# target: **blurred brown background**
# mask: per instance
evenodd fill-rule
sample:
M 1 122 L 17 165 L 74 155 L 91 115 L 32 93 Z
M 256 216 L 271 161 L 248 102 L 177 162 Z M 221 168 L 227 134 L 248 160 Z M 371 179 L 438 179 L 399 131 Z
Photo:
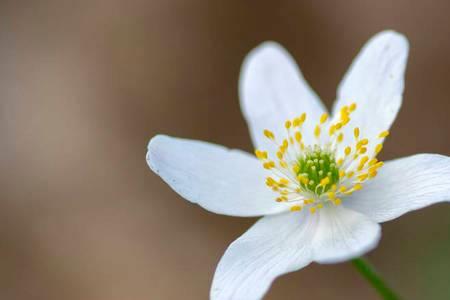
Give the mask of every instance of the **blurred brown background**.
M 181 199 L 148 169 L 145 160 L 146 144 L 153 135 L 160 133 L 205 140 L 251 151 L 252 147 L 238 106 L 237 83 L 241 60 L 249 50 L 265 40 L 275 40 L 285 45 L 297 60 L 310 83 L 330 108 L 338 82 L 363 43 L 376 32 L 389 28 L 405 33 L 411 44 L 404 104 L 383 154 L 385 159 L 422 152 L 450 153 L 449 127 L 450 95 L 450 1 L 232 1 L 130 0 L 46 1 L 1 1 L 0 6 L 0 181 L 0 299 L 90 300 L 157 299 L 206 299 L 216 264 L 229 243 L 247 229 L 254 221 L 211 214 Z M 370 256 L 392 285 L 407 299 L 450 299 L 450 206 L 440 204 L 385 224 L 382 243 Z M 266 299 L 378 299 L 376 294 L 349 264 L 324 266 L 314 264 L 304 270 L 279 278 Z

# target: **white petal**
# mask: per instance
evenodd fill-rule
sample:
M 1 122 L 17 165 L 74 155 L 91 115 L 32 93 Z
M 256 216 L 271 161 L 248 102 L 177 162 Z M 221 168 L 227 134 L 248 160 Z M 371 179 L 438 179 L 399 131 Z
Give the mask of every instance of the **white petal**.
M 313 259 L 319 263 L 335 263 L 345 261 L 362 255 L 376 247 L 381 236 L 381 229 L 380 225 L 372 221 L 367 217 L 357 212 L 345 208 L 341 206 L 337 207 L 329 205 L 320 211 L 318 215 L 319 220 L 313 243 L 314 250 Z
M 216 213 L 237 216 L 256 216 L 276 213 L 287 210 L 285 206 L 275 202 L 276 195 L 265 186 L 265 172 L 258 160 L 243 151 L 231 150 L 221 146 L 199 141 L 189 140 L 159 135 L 151 140 L 148 146 L 147 161 L 151 169 L 157 174 L 173 189 L 183 197 L 192 202 L 198 204 L 208 210 Z
M 377 245 L 381 235 L 381 230 L 379 225 L 361 214 L 342 207 L 327 206 L 312 216 L 307 210 L 300 213 L 289 213 L 265 217 L 260 220 L 242 236 L 230 245 L 218 265 L 214 278 L 211 291 L 211 299 L 215 300 L 230 299 L 261 299 L 277 276 L 300 269 L 315 261 L 321 263 L 335 263 L 358 257 L 371 250 Z
M 344 201 L 345 205 L 366 215 L 376 222 L 385 222 L 396 218 L 410 211 L 416 210 L 430 205 L 436 203 L 450 200 L 450 157 L 434 154 L 420 154 L 387 162 L 379 171 L 377 177 L 367 183 L 362 190 L 355 193 L 348 199 Z
M 304 79 L 294 60 L 284 48 L 275 42 L 266 42 L 250 52 L 244 61 L 241 72 L 239 93 L 242 111 L 248 124 L 253 142 L 256 148 L 268 150 L 272 149 L 273 145 L 267 142 L 262 133 L 264 129 L 269 129 L 279 136 L 284 134 L 284 123 L 288 119 L 300 116 L 303 112 L 307 113 L 307 120 L 304 126 L 303 137 L 306 142 L 311 141 L 313 129 L 325 109 L 320 100 Z
M 333 116 L 337 118 L 339 109 L 344 105 L 348 105 L 353 102 L 357 102 L 357 109 L 351 116 L 351 126 L 346 126 L 344 133 L 347 136 L 351 136 L 351 132 L 355 126 L 359 126 L 361 130 L 361 135 L 367 138 L 371 141 L 381 132 L 389 129 L 394 120 L 401 106 L 404 87 L 404 74 L 406 66 L 408 53 L 408 40 L 402 35 L 392 31 L 385 31 L 376 35 L 364 46 L 359 54 L 355 59 L 342 81 L 338 89 L 337 98 L 333 111 Z
M 299 213 L 289 213 L 265 217 L 261 219 L 243 235 L 228 247 L 217 268 L 211 290 L 211 300 L 243 299 L 248 300 L 261 299 L 277 276 L 303 268 L 311 262 L 311 252 L 310 243 L 316 227 L 314 223 L 309 221 L 308 213 L 303 212 Z

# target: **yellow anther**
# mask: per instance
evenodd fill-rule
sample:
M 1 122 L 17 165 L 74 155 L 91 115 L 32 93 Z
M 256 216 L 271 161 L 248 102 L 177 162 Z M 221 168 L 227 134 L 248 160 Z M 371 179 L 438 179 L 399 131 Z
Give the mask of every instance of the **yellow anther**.
M 360 181 L 363 181 L 367 179 L 369 175 L 367 174 L 361 174 L 363 175 L 359 175 L 358 178 Z
M 347 173 L 347 178 L 349 178 L 349 179 L 353 177 L 354 175 L 354 173 L 355 172 L 351 171 Z
M 320 182 L 320 186 L 325 186 L 330 183 L 330 181 L 329 177 L 327 177 L 323 178 Z
M 305 205 L 311 204 L 314 203 L 314 199 L 310 198 L 311 199 L 306 199 L 303 201 Z
M 349 110 L 348 106 L 343 106 L 340 110 L 341 117 L 343 115 L 348 115 L 348 108 Z
M 287 149 L 289 145 L 288 140 L 286 139 L 284 139 L 282 145 L 283 147 Z
M 341 187 L 340 185 L 339 191 L 343 193 L 344 192 L 347 190 L 347 187 L 343 185 Z
M 369 140 L 368 142 L 368 139 L 364 138 L 366 139 L 362 139 L 359 143 L 364 146 L 368 144 Z
M 345 152 L 345 156 L 349 156 L 350 154 L 351 152 L 352 154 L 352 147 L 348 146 L 346 148 L 345 146 L 344 154 Z
M 362 154 L 366 153 L 367 152 L 367 148 L 366 147 L 362 147 L 359 149 L 359 153 Z
M 314 132 L 315 137 L 317 138 L 319 137 L 321 133 L 321 129 L 319 125 L 316 125 Z
M 355 129 L 354 127 L 354 135 L 355 139 L 358 139 L 360 134 L 360 130 L 357 126 Z
M 341 205 L 342 201 L 340 198 L 337 198 L 333 201 L 334 205 L 338 206 Z
M 284 153 L 280 151 L 279 150 L 276 154 L 279 160 L 280 158 L 280 160 L 283 159 Z
M 321 115 L 320 120 L 320 124 L 324 124 L 327 120 L 328 119 L 328 115 L 329 114 L 325 113 Z
M 369 159 L 368 156 L 363 156 L 360 161 L 358 168 L 359 171 L 363 169 L 364 167 L 364 166 Z
M 375 164 L 376 169 L 377 168 L 381 168 L 384 164 L 385 163 L 381 161 Z
M 369 178 L 373 178 L 377 175 L 377 171 L 375 170 L 369 170 L 369 174 L 368 172 Z
M 377 169 L 381 168 L 384 164 L 383 162 L 379 162 L 369 168 L 369 172 L 377 171 Z
M 363 186 L 361 185 L 363 184 L 358 183 L 354 185 L 353 188 L 355 191 L 360 190 L 361 190 Z
M 336 129 L 336 126 L 335 125 L 331 125 L 329 129 L 329 135 L 331 136 L 335 133 Z
M 275 139 L 275 137 L 273 133 L 274 132 L 272 132 L 269 130 L 265 129 L 264 132 L 264 136 L 265 134 L 266 138 L 273 140 Z
M 258 159 L 263 160 L 268 158 L 268 154 L 267 151 L 265 151 L 255 150 L 255 154 Z
M 337 142 L 340 143 L 343 141 L 344 135 L 342 132 L 338 135 L 337 140 Z
M 317 209 L 322 209 L 323 207 L 323 203 L 318 203 L 317 205 Z
M 376 164 L 378 160 L 375 158 L 374 158 L 370 160 L 368 164 L 370 166 L 372 166 Z
M 298 175 L 297 178 L 300 182 L 306 185 L 306 183 L 307 185 L 309 180 L 305 177 L 301 175 Z
M 333 184 L 331 188 L 331 191 L 335 192 L 337 189 L 337 188 L 336 184 Z
M 282 185 L 286 185 L 289 184 L 289 180 L 288 180 L 284 178 L 280 178 L 279 181 L 280 186 Z
M 285 127 L 286 129 L 290 129 L 292 125 L 292 122 L 289 120 L 285 122 Z
M 270 186 L 271 186 L 277 182 L 271 177 L 267 177 L 266 180 L 266 184 Z
M 283 160 L 281 160 L 280 159 L 279 164 L 282 168 L 287 168 L 288 167 L 287 163 Z
M 339 178 L 343 178 L 345 175 L 345 171 L 344 170 L 340 170 L 339 173 Z
M 330 200 L 336 199 L 335 198 L 335 193 L 333 192 L 328 192 L 327 195 Z
M 292 169 L 295 174 L 299 173 L 300 169 L 301 168 L 297 165 L 294 165 L 292 168 Z
M 281 202 L 285 201 L 284 198 L 285 197 L 277 197 L 276 200 L 276 202 Z
M 301 123 L 300 118 L 295 118 L 293 121 L 293 127 L 297 127 L 301 125 Z
M 350 155 L 351 151 L 351 147 L 349 146 L 347 146 L 344 151 L 346 156 Z
M 310 207 L 310 209 L 309 209 L 311 214 L 314 214 L 316 211 L 316 207 Z
M 344 160 L 341 158 L 337 161 L 337 165 L 340 166 L 343 164 Z
M 341 122 L 337 122 L 335 125 L 336 130 L 340 130 L 341 129 L 343 124 Z
M 381 132 L 378 137 L 380 138 L 384 138 L 388 136 L 389 135 L 389 131 L 386 130 L 386 131 Z
M 271 169 L 275 167 L 275 162 L 271 161 L 264 163 L 263 166 L 265 169 Z
M 291 206 L 290 209 L 292 212 L 299 211 L 301 211 L 302 207 L 298 205 L 294 205 L 296 206 Z
M 378 144 L 377 146 L 376 144 L 375 152 L 376 154 L 380 153 L 383 147 L 383 145 L 382 144 Z
M 351 118 L 347 117 L 343 119 L 342 120 L 343 125 L 345 125 L 349 123 L 350 119 Z
M 284 190 L 280 191 L 280 194 L 283 195 L 288 195 L 289 193 L 289 191 L 287 190 Z
M 305 121 L 307 116 L 306 113 L 302 113 L 300 117 L 300 124 L 303 124 Z
M 295 131 L 295 139 L 298 143 L 299 142 L 302 140 L 302 134 L 301 133 L 297 131 L 296 133 Z
M 356 110 L 357 106 L 357 105 L 354 101 L 349 107 L 350 112 L 352 112 Z

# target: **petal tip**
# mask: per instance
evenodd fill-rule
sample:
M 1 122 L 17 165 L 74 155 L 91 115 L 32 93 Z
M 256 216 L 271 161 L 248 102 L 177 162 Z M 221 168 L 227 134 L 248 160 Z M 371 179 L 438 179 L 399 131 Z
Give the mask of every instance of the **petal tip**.
M 159 145 L 166 140 L 170 138 L 169 136 L 159 134 L 151 138 L 148 144 L 147 148 L 146 159 L 147 163 L 151 170 L 158 174 L 157 169 L 155 164 L 156 160 L 155 158 L 158 146 Z
M 273 41 L 265 41 L 260 44 L 253 49 L 250 53 L 253 54 L 273 54 L 279 52 L 283 52 L 285 54 L 286 50 L 282 45 L 277 42 Z
M 249 52 L 244 61 L 243 66 L 244 69 L 251 65 L 253 61 L 262 61 L 266 62 L 273 61 L 278 61 L 281 59 L 286 59 L 291 60 L 291 57 L 287 50 L 280 44 L 274 41 L 265 41 L 254 48 Z
M 396 44 L 406 50 L 408 50 L 409 46 L 409 44 L 408 40 L 405 35 L 401 33 L 394 30 L 389 29 L 380 32 L 374 35 L 372 39 L 373 42 L 380 42 L 388 44 Z

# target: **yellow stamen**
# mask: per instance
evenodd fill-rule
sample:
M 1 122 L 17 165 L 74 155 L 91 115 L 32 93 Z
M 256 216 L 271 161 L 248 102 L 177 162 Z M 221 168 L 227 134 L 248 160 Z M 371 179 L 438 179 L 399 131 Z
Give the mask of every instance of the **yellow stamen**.
M 320 120 L 320 124 L 324 124 L 327 120 L 328 119 L 328 115 L 329 114 L 325 113 L 321 115 Z
M 302 115 L 300 117 L 300 124 L 303 124 L 305 121 L 307 116 L 306 113 L 302 113 Z
M 275 138 L 274 133 L 269 130 L 265 129 L 264 131 L 264 135 L 267 136 L 265 137 L 271 140 L 274 140 Z
M 378 137 L 380 138 L 384 138 L 388 136 L 389 135 L 389 131 L 387 130 L 382 132 L 381 132 Z
M 383 145 L 382 144 L 378 144 L 375 149 L 375 152 L 376 154 L 380 153 L 383 147 Z
M 329 177 L 327 177 L 323 178 L 320 182 L 320 185 L 323 186 L 325 186 L 330 183 L 330 181 Z
M 355 139 L 358 139 L 360 134 L 360 130 L 357 126 L 354 130 L 354 135 Z
M 319 137 L 321 133 L 321 129 L 319 125 L 316 125 L 314 132 L 315 137 L 317 138 Z
M 297 211 L 301 211 L 302 207 L 298 205 L 297 205 L 290 207 L 290 210 L 293 212 Z
M 348 145 L 345 149 L 345 155 L 348 156 L 351 152 L 351 147 L 349 146 Z
M 369 175 L 367 174 L 361 174 L 363 175 L 359 175 L 358 178 L 360 181 L 363 181 L 367 179 Z
M 265 151 L 255 150 L 255 154 L 258 159 L 263 160 L 268 158 L 268 154 L 267 151 Z
M 353 188 L 355 191 L 360 190 L 362 189 L 362 185 L 359 183 L 358 183 L 354 185 Z
M 290 129 L 292 125 L 292 122 L 289 120 L 285 122 L 285 127 L 286 129 Z
M 271 161 L 264 163 L 263 166 L 265 169 L 271 169 L 275 167 L 275 162 Z

